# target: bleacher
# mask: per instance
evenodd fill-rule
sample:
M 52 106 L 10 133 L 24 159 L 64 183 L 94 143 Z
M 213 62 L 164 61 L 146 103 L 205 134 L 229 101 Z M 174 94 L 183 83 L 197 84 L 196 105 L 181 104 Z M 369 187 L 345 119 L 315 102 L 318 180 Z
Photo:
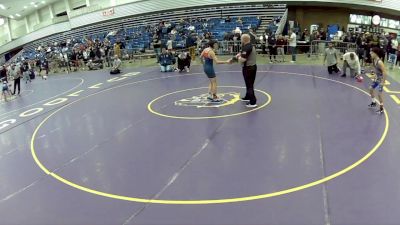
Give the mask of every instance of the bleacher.
M 272 21 L 273 17 L 282 16 L 286 9 L 286 6 L 272 8 L 259 4 L 253 5 L 233 5 L 217 7 L 210 7 L 172 11 L 159 13 L 155 13 L 128 18 L 110 21 L 92 25 L 87 27 L 81 27 L 62 33 L 50 36 L 30 43 L 24 46 L 25 54 L 31 54 L 38 46 L 56 42 L 60 43 L 64 42 L 68 39 L 75 39 L 83 42 L 83 37 L 88 37 L 92 39 L 96 39 L 103 40 L 110 31 L 116 31 L 117 35 L 110 36 L 106 37 L 113 43 L 118 39 L 124 42 L 127 49 L 137 50 L 147 48 L 152 40 L 152 36 L 144 30 L 146 26 L 156 24 L 162 21 L 167 21 L 172 23 L 176 23 L 182 18 L 192 17 L 194 14 L 198 18 L 205 18 L 209 19 L 207 29 L 207 31 L 211 32 L 216 39 L 221 40 L 225 32 L 230 32 L 237 27 L 246 32 L 249 26 L 256 28 L 260 25 L 261 20 Z M 174 45 L 182 46 L 184 43 L 184 37 L 177 35 Z M 233 20 L 229 23 L 225 23 L 224 20 L 229 15 Z M 242 25 L 237 22 L 237 17 L 242 17 Z M 139 37 L 133 38 L 132 35 L 136 33 L 141 33 Z M 197 28 L 201 28 L 201 24 L 192 24 Z M 204 31 L 203 29 L 195 29 L 199 33 Z M 163 36 L 163 43 L 166 43 L 166 36 Z

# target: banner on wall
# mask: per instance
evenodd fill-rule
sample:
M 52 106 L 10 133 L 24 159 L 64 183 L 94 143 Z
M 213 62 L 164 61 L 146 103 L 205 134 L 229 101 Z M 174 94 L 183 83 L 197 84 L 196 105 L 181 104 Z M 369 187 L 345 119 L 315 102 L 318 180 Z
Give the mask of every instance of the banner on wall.
M 114 8 L 112 8 L 102 11 L 102 15 L 105 16 L 111 16 L 115 14 Z

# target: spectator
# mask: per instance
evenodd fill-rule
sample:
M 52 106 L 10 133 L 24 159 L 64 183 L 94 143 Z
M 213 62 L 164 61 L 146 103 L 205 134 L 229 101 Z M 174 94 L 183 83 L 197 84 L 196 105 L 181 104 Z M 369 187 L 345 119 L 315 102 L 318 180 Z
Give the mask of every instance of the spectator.
M 170 38 L 167 42 L 167 45 L 166 43 L 168 51 L 171 51 L 173 48 L 173 42 Z
M 120 60 L 118 55 L 115 55 L 114 58 L 113 66 L 110 72 L 111 75 L 112 73 L 112 75 L 121 73 L 120 68 L 121 64 L 122 64 L 121 60 Z
M 270 63 L 274 63 L 278 60 L 276 60 L 277 51 L 276 42 L 276 38 L 274 34 L 270 33 L 268 36 L 268 45 L 269 51 Z M 273 56 L 273 60 L 272 58 Z
M 309 47 L 311 43 L 310 41 L 311 39 L 308 29 L 304 29 L 304 32 L 303 32 L 300 40 L 304 42 L 304 47 L 302 48 L 302 52 L 307 53 L 308 53 L 308 57 L 310 57 L 310 47 Z
M 277 51 L 278 57 L 278 59 L 280 55 L 281 57 L 282 60 L 279 62 L 284 62 L 285 60 L 285 50 L 284 52 L 285 41 L 282 35 L 279 35 L 276 43 L 277 47 Z
M 338 74 L 339 70 L 337 66 L 338 53 L 336 49 L 334 48 L 333 47 L 333 43 L 329 42 L 328 47 L 325 51 L 325 53 L 323 63 L 325 66 L 325 62 L 326 60 L 326 65 L 328 68 L 329 75 L 330 73 L 331 75 L 333 71 Z
M 23 61 L 25 62 L 22 62 L 21 69 L 21 73 L 23 74 L 23 78 L 25 79 L 27 85 L 28 80 L 30 82 L 31 82 L 29 70 L 29 66 L 27 61 Z
M 159 58 L 161 47 L 161 41 L 158 35 L 156 34 L 154 34 L 153 39 L 153 47 L 156 55 L 157 61 L 158 64 L 159 62 Z
M 340 77 L 346 77 L 346 72 L 347 68 L 350 68 L 350 75 L 351 77 L 355 77 L 361 74 L 361 68 L 360 64 L 359 59 L 355 53 L 353 52 L 348 52 L 343 55 L 343 61 L 344 59 L 343 66 L 343 75 Z
M 161 72 L 172 72 L 173 70 L 172 65 L 176 64 L 175 63 L 175 57 L 170 53 L 164 48 L 163 47 L 161 55 L 159 56 L 159 60 L 160 68 Z
M 0 66 L 0 81 L 4 81 L 8 82 L 7 75 L 7 71 L 5 67 L 6 66 Z
M 188 52 L 183 52 L 178 55 L 178 68 L 179 72 L 186 70 L 186 72 L 190 72 L 190 68 L 191 60 L 190 56 Z
M 257 35 L 254 30 L 255 29 L 251 28 L 249 29 L 249 33 L 251 40 L 251 44 L 255 46 L 257 43 Z
M 290 29 L 289 34 L 288 43 L 289 41 L 289 48 L 292 55 L 292 59 L 291 63 L 295 63 L 296 61 L 296 55 L 297 37 L 295 33 L 294 33 L 292 29 Z
M 17 94 L 16 93 L 17 85 L 18 87 L 18 95 L 20 95 L 20 85 L 21 71 L 20 66 L 18 63 L 17 65 L 13 65 L 11 66 L 10 75 L 13 77 L 14 81 L 14 90 L 13 95 Z
M 262 52 L 262 54 L 267 54 L 266 49 L 266 48 L 268 45 L 268 36 L 266 32 L 264 32 L 264 34 L 260 36 L 259 40 L 261 44 Z
M 186 41 L 186 46 L 189 50 L 190 55 L 191 59 L 191 60 L 195 60 L 195 50 L 197 45 L 196 41 L 197 39 L 195 33 L 191 33 L 187 36 Z
M 391 49 L 390 49 L 388 62 L 390 63 L 390 69 L 393 69 L 394 65 L 396 65 L 397 57 L 397 52 L 399 44 L 397 40 L 397 38 L 393 38 L 391 41 Z

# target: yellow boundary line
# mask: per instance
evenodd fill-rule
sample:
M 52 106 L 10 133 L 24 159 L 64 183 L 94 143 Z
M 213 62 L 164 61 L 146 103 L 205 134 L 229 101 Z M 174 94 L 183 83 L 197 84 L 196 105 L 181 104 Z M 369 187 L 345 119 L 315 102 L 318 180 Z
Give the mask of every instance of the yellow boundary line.
M 51 172 L 41 163 L 36 154 L 34 146 L 35 142 L 35 138 L 39 130 L 47 120 L 62 109 L 70 105 L 70 103 L 52 113 L 43 120 L 34 131 L 31 140 L 31 153 L 33 158 L 36 163 L 46 174 L 51 176 L 61 182 L 82 191 L 101 196 L 120 200 L 145 203 L 180 205 L 192 205 L 215 204 L 241 202 L 262 199 L 283 195 L 306 189 L 324 183 L 342 175 L 350 171 L 364 162 L 369 158 L 377 151 L 384 141 L 387 135 L 389 128 L 389 118 L 387 112 L 384 113 L 386 123 L 383 134 L 375 146 L 363 157 L 349 166 L 339 171 L 321 179 L 302 185 L 279 191 L 270 193 L 234 198 L 199 200 L 172 200 L 152 199 L 138 198 L 125 196 L 103 192 L 81 186 L 63 178 L 55 173 Z M 297 75 L 316 78 L 330 81 L 342 84 L 360 91 L 365 94 L 369 95 L 367 92 L 355 86 L 331 79 L 325 78 L 304 74 L 269 71 L 259 71 L 259 73 L 266 72 Z M 120 85 L 123 86 L 130 85 L 147 81 L 138 81 L 128 84 Z M 95 94 L 93 94 L 74 102 L 76 102 L 91 96 Z M 222 71 L 225 72 L 241 72 L 239 71 Z M 112 89 L 109 89 L 96 93 L 97 94 Z M 156 79 L 149 79 L 148 81 Z

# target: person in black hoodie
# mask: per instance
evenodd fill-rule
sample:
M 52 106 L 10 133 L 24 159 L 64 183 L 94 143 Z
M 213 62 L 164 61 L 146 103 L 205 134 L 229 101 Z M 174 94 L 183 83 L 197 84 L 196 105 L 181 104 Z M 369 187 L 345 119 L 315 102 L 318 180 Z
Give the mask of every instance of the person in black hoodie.
M 276 57 L 277 53 L 277 49 L 276 42 L 277 42 L 276 38 L 274 34 L 270 33 L 268 36 L 268 45 L 269 51 L 270 63 L 274 63 L 277 62 Z M 273 56 L 273 60 L 272 58 Z
M 183 52 L 178 55 L 178 68 L 179 72 L 184 72 L 182 71 L 186 70 L 186 72 L 190 72 L 191 57 L 190 56 L 188 52 Z

